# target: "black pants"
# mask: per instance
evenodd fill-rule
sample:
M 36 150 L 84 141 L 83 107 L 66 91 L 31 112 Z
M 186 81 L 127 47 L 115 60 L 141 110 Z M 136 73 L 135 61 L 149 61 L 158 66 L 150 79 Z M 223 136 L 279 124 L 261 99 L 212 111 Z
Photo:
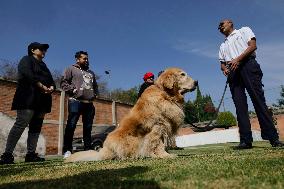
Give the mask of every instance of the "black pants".
M 250 143 L 253 141 L 248 111 L 247 97 L 245 91 L 247 91 L 251 99 L 257 115 L 261 130 L 261 135 L 264 140 L 274 141 L 279 139 L 279 137 L 274 125 L 271 115 L 269 113 L 265 100 L 262 82 L 262 78 L 263 74 L 261 70 L 260 66 L 254 58 L 250 57 L 241 63 L 240 67 L 234 72 L 233 72 L 229 81 L 230 91 L 231 89 L 232 96 L 236 109 L 237 118 L 239 129 L 240 138 L 240 142 Z

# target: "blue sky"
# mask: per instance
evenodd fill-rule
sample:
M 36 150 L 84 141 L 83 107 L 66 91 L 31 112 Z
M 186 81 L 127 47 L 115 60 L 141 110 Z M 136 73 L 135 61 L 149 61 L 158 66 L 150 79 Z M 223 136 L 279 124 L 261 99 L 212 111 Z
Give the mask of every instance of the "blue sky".
M 156 74 L 167 67 L 179 67 L 185 70 L 195 79 L 199 81 L 202 93 L 211 95 L 216 105 L 220 99 L 224 85 L 225 79 L 220 71 L 218 59 L 218 48 L 224 38 L 217 30 L 218 22 L 224 18 L 231 18 L 234 22 L 236 28 L 247 26 L 251 27 L 257 37 L 257 56 L 264 73 L 263 81 L 268 104 L 275 103 L 279 96 L 280 86 L 283 82 L 284 61 L 284 40 L 283 36 L 284 30 L 284 0 L 237 0 L 233 1 L 215 0 L 105 0 L 83 0 L 79 1 L 71 0 L 28 1 L 20 0 L 0 1 L 0 21 L 1 25 L 0 36 L 0 59 L 16 61 L 26 54 L 27 45 L 31 42 L 36 41 L 50 44 L 50 48 L 46 56 L 45 61 L 51 70 L 56 69 L 60 71 L 74 62 L 74 53 L 79 50 L 85 50 L 89 52 L 91 68 L 104 80 L 108 81 L 108 87 L 112 89 L 117 88 L 127 89 L 141 84 L 143 75 L 146 71 L 151 71 Z M 234 112 L 230 92 L 226 93 L 225 107 Z M 195 99 L 195 93 L 186 95 L 187 99 Z M 110 77 L 104 74 L 104 70 L 110 70 Z

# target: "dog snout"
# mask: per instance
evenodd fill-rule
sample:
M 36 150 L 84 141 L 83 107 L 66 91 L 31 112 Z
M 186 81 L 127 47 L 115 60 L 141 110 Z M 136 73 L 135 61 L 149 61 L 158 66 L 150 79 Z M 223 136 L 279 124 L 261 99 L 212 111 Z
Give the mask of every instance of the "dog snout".
M 194 82 L 194 86 L 198 86 L 198 80 L 195 80 Z

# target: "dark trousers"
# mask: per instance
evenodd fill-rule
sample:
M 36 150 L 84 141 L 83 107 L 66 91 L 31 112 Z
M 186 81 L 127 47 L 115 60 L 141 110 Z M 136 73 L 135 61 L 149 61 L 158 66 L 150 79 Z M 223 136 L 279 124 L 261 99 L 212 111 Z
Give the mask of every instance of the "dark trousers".
M 14 124 L 9 133 L 7 140 L 5 151 L 7 153 L 13 153 L 17 143 L 20 138 L 26 127 L 29 127 L 27 142 L 27 153 L 31 153 L 35 152 L 37 145 L 38 140 L 41 130 L 45 113 L 43 113 L 33 110 L 29 109 L 25 109 L 23 110 L 17 110 L 17 115 L 16 120 Z
M 245 91 L 246 90 L 250 97 L 257 115 L 261 130 L 261 135 L 264 140 L 274 141 L 279 139 L 277 131 L 274 126 L 272 118 L 268 110 L 265 99 L 264 94 L 262 82 L 262 78 L 263 74 L 261 70 L 260 66 L 254 58 L 250 57 L 241 63 L 240 67 L 234 72 L 232 74 L 229 81 L 230 91 L 231 89 L 232 96 L 236 109 L 237 118 L 239 129 L 240 138 L 240 142 L 250 143 L 253 141 L 250 121 L 248 111 L 247 97 Z
M 83 103 L 77 100 L 68 99 L 68 117 L 67 124 L 65 129 L 64 138 L 63 152 L 70 151 L 73 149 L 72 144 L 74 133 L 77 123 L 79 119 L 80 115 L 82 115 L 83 129 L 83 131 L 84 149 L 87 150 L 91 149 L 91 134 L 93 121 L 95 114 L 95 108 L 93 104 L 94 103 Z

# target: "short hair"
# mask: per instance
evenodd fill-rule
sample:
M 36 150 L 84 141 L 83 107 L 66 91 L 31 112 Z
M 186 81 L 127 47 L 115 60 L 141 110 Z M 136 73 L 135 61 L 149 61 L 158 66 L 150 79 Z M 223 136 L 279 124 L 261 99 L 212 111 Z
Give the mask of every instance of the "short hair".
M 85 51 L 79 51 L 75 53 L 75 59 L 79 59 L 81 56 L 83 54 L 88 56 L 88 53 Z
M 162 70 L 158 73 L 158 77 L 165 71 L 163 70 Z
M 232 24 L 232 28 L 234 25 L 232 19 L 229 19 L 227 18 L 222 21 L 226 21 Z

